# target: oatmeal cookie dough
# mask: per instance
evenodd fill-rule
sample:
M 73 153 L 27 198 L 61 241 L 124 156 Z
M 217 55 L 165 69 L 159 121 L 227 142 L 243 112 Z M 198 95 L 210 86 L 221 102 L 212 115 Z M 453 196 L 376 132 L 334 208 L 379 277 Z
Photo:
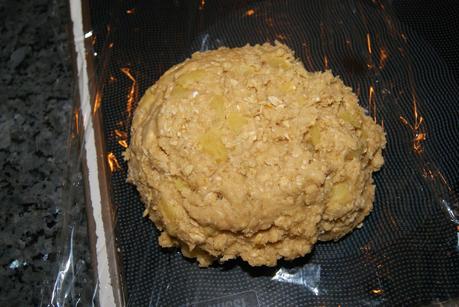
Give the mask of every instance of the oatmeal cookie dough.
M 381 152 L 385 144 L 384 130 L 365 114 L 352 90 L 330 72 L 308 72 L 287 46 L 278 43 L 194 53 L 192 58 L 171 68 L 145 93 L 138 106 L 133 120 L 130 145 L 125 154 L 129 166 L 128 181 L 135 184 L 146 207 L 145 213 L 161 231 L 159 242 L 162 247 L 178 246 L 186 257 L 196 257 L 201 266 L 208 266 L 215 260 L 224 261 L 239 257 L 253 266 L 274 266 L 280 258 L 291 260 L 309 253 L 317 240 L 336 240 L 353 230 L 371 212 L 375 189 L 371 175 L 384 164 Z

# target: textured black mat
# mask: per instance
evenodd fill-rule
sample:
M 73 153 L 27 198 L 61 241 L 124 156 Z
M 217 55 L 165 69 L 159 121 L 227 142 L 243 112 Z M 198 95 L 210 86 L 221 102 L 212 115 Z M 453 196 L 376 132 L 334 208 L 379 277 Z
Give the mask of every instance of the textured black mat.
M 399 22 L 389 6 L 375 1 L 214 1 L 170 1 L 140 0 L 114 4 L 110 1 L 95 1 L 90 4 L 94 29 L 102 102 L 101 106 L 107 151 L 115 154 L 123 169 L 112 174 L 111 183 L 113 201 L 117 206 L 117 236 L 123 264 L 125 289 L 129 306 L 175 306 L 203 302 L 200 307 L 229 301 L 264 306 L 342 305 L 346 306 L 381 305 L 417 305 L 459 296 L 459 258 L 456 229 L 446 213 L 440 200 L 450 201 L 447 189 L 441 183 L 444 178 L 453 187 L 459 179 L 459 138 L 457 84 L 451 72 L 430 45 Z M 322 70 L 328 67 L 358 93 L 361 103 L 378 122 L 384 124 L 388 141 L 383 169 L 374 177 L 377 185 L 375 209 L 361 229 L 354 232 L 338 242 L 318 244 L 310 256 L 272 269 L 251 268 L 239 261 L 202 269 L 176 252 L 160 249 L 156 242 L 157 232 L 149 220 L 142 218 L 143 207 L 134 188 L 125 183 L 126 167 L 121 155 L 123 148 L 118 142 L 128 130 L 135 104 L 148 86 L 170 67 L 186 58 L 194 51 L 212 49 L 222 46 L 234 47 L 277 40 L 287 43 L 303 61 L 308 70 Z

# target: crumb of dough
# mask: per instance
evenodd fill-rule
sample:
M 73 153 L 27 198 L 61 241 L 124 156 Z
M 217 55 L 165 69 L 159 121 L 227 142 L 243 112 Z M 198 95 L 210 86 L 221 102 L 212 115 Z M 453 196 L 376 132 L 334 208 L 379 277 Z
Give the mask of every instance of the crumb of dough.
M 240 257 L 253 266 L 274 266 L 280 258 L 291 260 L 308 254 L 318 240 L 337 240 L 359 226 L 372 209 L 375 190 L 371 174 L 383 165 L 382 150 L 386 143 L 384 130 L 365 114 L 352 90 L 330 72 L 308 72 L 288 47 L 276 42 L 276 45 L 267 44 L 194 53 L 191 58 L 171 68 L 151 87 L 146 91 L 135 112 L 131 132 L 131 143 L 125 154 L 129 169 L 128 181 L 136 186 L 146 207 L 145 212 L 161 232 L 158 243 L 164 247 L 179 247 L 185 257 L 196 258 L 201 266 L 207 266 L 217 259 L 221 262 Z

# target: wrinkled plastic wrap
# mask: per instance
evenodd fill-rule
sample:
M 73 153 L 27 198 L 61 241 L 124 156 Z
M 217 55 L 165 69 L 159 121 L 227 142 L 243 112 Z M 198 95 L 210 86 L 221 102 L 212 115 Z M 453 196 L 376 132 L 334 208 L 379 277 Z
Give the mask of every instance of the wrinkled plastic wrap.
M 390 3 L 381 1 L 210 1 L 149 1 L 97 1 L 83 4 L 81 13 L 73 3 L 72 19 L 82 15 L 81 32 L 74 29 L 81 110 L 75 113 L 73 137 L 69 142 L 77 152 L 73 158 L 87 169 L 86 194 L 91 204 L 89 214 L 96 283 L 89 298 L 82 298 L 74 286 L 78 279 L 78 260 L 74 255 L 74 234 L 79 221 L 68 219 L 63 234 L 62 262 L 57 275 L 50 306 L 78 305 L 81 301 L 104 305 L 141 306 L 287 306 L 320 305 L 331 306 L 422 305 L 450 301 L 459 296 L 458 189 L 458 119 L 457 82 L 433 49 L 418 35 L 399 22 Z M 222 46 L 235 47 L 279 40 L 293 49 L 309 71 L 321 71 L 329 69 L 357 92 L 360 103 L 387 132 L 388 146 L 384 153 L 385 165 L 374 177 L 376 186 L 374 209 L 362 227 L 339 241 L 318 243 L 311 255 L 291 262 L 282 261 L 276 268 L 252 268 L 239 260 L 203 269 L 177 252 L 159 248 L 157 241 L 158 233 L 152 223 L 142 215 L 144 208 L 134 187 L 126 183 L 127 166 L 121 155 L 129 143 L 130 122 L 140 97 L 167 69 L 189 57 L 193 52 L 210 50 Z M 91 165 L 99 171 L 97 178 L 91 177 Z M 70 184 L 69 195 L 75 193 Z

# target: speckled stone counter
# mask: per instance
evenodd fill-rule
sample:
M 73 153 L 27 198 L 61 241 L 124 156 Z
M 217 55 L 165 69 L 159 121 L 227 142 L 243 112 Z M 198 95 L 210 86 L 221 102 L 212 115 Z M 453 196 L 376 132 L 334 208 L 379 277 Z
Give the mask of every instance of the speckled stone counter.
M 61 236 L 64 218 L 64 210 L 76 223 L 73 256 L 77 277 L 75 285 L 68 288 L 77 300 L 81 296 L 82 302 L 93 294 L 88 293 L 92 288 L 88 241 L 82 189 L 78 183 L 79 173 L 68 173 L 68 152 L 66 144 L 69 135 L 73 104 L 72 98 L 74 91 L 68 30 L 69 19 L 66 0 L 20 1 L 0 1 L 0 62 L 0 231 L 0 306 L 44 306 L 49 305 L 60 262 L 66 255 L 61 248 L 68 237 Z M 77 196 L 70 204 L 66 204 L 65 183 L 78 182 L 73 188 Z

